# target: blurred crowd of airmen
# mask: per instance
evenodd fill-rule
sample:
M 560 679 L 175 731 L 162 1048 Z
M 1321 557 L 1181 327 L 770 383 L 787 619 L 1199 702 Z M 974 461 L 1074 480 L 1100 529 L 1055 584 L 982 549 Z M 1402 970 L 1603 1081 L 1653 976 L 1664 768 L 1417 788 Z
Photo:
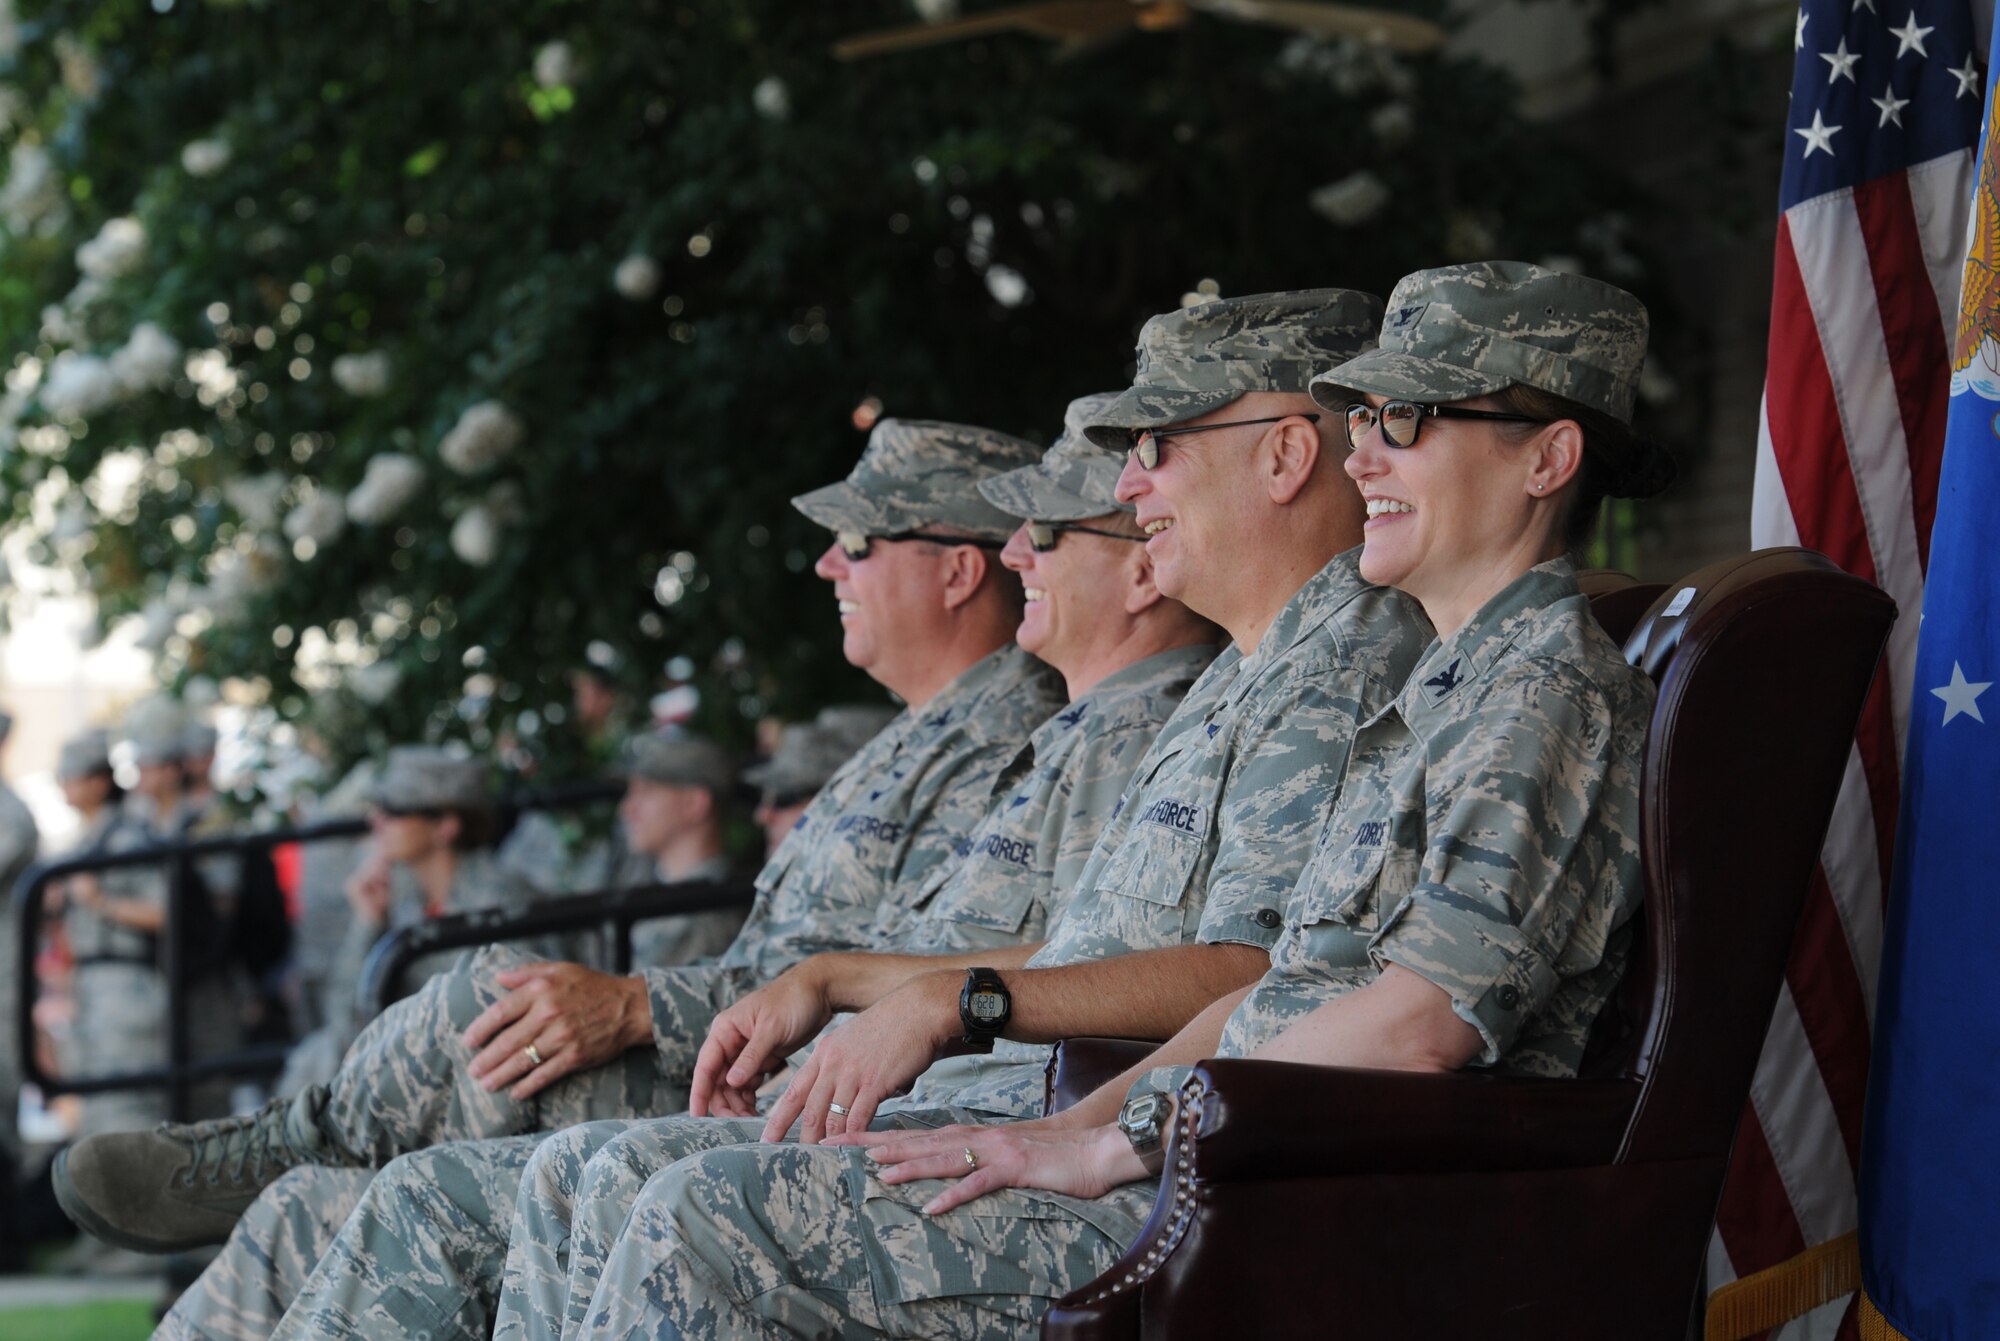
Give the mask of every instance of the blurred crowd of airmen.
M 1611 287 L 1508 262 L 1413 275 L 1390 302 L 1331 288 L 1208 302 L 1146 323 L 1132 387 L 1076 401 L 1048 451 L 987 428 L 885 418 L 847 478 L 793 500 L 833 537 L 816 567 L 840 610 L 843 654 L 908 706 L 892 717 L 839 709 L 792 731 L 755 777 L 770 810 L 786 807 L 746 921 L 673 927 L 620 977 L 559 959 L 575 946 L 489 946 L 441 968 L 255 1114 L 104 1137 L 71 1149 L 56 1171 L 63 1208 L 100 1240 L 154 1253 L 225 1244 L 163 1322 L 161 1337 L 1027 1334 L 1053 1294 L 1096 1271 L 1138 1232 L 1158 1184 L 1141 1178 L 1096 1196 L 989 1192 L 985 1220 L 935 1215 L 936 1182 L 907 1187 L 831 1137 L 1008 1123 L 1040 1113 L 1048 1041 L 1072 1034 L 1171 1039 L 1252 999 L 1228 1046 L 1248 1050 L 1317 1005 L 1405 964 L 1450 988 L 1476 1064 L 1562 1075 L 1576 1066 L 1568 1043 L 1615 979 L 1630 902 L 1607 893 L 1553 967 L 1519 942 L 1385 902 L 1415 884 L 1424 855 L 1422 748 L 1397 723 L 1409 718 L 1480 768 L 1477 705 L 1516 690 L 1499 672 L 1516 639 L 1614 684 L 1580 729 L 1549 699 L 1494 707 L 1555 736 L 1559 785 L 1624 766 L 1651 695 L 1596 632 L 1577 645 L 1573 572 L 1560 546 L 1441 647 L 1425 604 L 1361 574 L 1365 504 L 1331 442 L 1353 447 L 1380 413 L 1548 422 L 1572 412 L 1627 422 L 1644 342 L 1644 309 Z M 476 769 L 433 751 L 394 754 L 371 791 L 377 849 L 348 882 L 358 926 L 393 925 L 391 864 L 405 868 L 429 909 L 508 900 L 504 859 L 467 859 L 484 795 Z M 661 880 L 723 871 L 715 818 L 734 771 L 719 750 L 691 737 L 635 738 L 621 817 L 630 854 Z M 1592 440 L 1588 493 L 1532 514 L 1544 522 L 1665 481 L 1660 465 L 1618 434 Z M 1624 890 L 1636 871 L 1633 815 L 1618 801 L 1585 809 L 1584 886 Z M 1488 851 L 1454 850 L 1462 870 L 1538 859 L 1544 840 L 1501 779 Z M 1567 399 L 1541 417 L 1383 399 L 1466 400 L 1521 386 Z M 1320 908 L 1300 890 L 1339 882 L 1354 864 L 1366 899 Z M 1326 848 L 1330 814 L 1363 813 L 1352 848 Z M 1325 370 L 1382 367 L 1378 383 L 1328 384 Z M 1337 963 L 1318 958 L 1323 923 L 1339 929 Z M 1392 779 L 1417 793 L 1384 810 Z
M 649 885 L 724 881 L 734 873 L 728 843 L 739 796 L 750 795 L 766 849 L 778 844 L 825 781 L 896 713 L 889 705 L 841 705 L 784 728 L 770 757 L 743 769 L 733 751 L 675 725 L 625 733 L 605 773 L 625 780 L 612 830 L 580 840 L 544 811 L 526 810 L 508 830 L 488 764 L 459 752 L 431 746 L 400 746 L 359 766 L 306 813 L 313 820 L 367 816 L 365 836 L 301 844 L 293 897 L 286 899 L 267 851 L 201 856 L 190 865 L 188 1032 L 195 1058 L 226 1053 L 259 1031 L 275 990 L 296 1039 L 273 1091 L 288 1095 L 329 1078 L 366 1020 L 363 976 L 372 950 L 388 934 L 450 912 L 518 913 L 544 898 Z M 170 878 L 164 865 L 144 863 L 61 877 L 45 890 L 45 933 L 36 1014 L 50 1070 L 83 1078 L 159 1067 L 168 1055 L 167 981 L 161 949 Z M 219 733 L 165 699 L 145 699 L 128 714 L 119 732 L 89 728 L 62 743 L 54 773 L 79 828 L 61 852 L 44 852 L 30 808 L 0 783 L 0 877 L 8 894 L 37 859 L 107 856 L 177 840 L 222 836 L 237 826 L 210 783 Z M 15 917 L 0 923 L 0 1009 L 0 1172 L 27 1174 L 17 1121 L 22 1078 L 13 1023 L 21 991 Z M 630 932 L 633 965 L 673 965 L 716 956 L 731 944 L 745 914 L 726 908 L 640 922 Z M 155 1125 L 168 1115 L 164 1091 L 153 1087 L 111 1090 L 59 1105 L 71 1139 Z M 605 961 L 609 949 L 597 929 L 517 941 L 520 958 Z M 62 1270 L 100 1274 L 153 1270 L 148 1260 L 87 1239 L 57 1261 Z M 195 1118 L 226 1115 L 233 1095 L 227 1079 L 196 1084 L 189 1105 Z M 420 983 L 450 966 L 455 954 L 425 955 L 404 970 L 404 983 Z M 278 899 L 260 920 L 243 916 L 244 899 Z M 0 1261 L 19 1260 L 9 1225 L 0 1225 Z M 279 922 L 277 945 L 243 944 L 275 919 Z M 130 790 L 118 782 L 114 746 L 134 769 Z M 0 748 L 14 723 L 0 712 Z

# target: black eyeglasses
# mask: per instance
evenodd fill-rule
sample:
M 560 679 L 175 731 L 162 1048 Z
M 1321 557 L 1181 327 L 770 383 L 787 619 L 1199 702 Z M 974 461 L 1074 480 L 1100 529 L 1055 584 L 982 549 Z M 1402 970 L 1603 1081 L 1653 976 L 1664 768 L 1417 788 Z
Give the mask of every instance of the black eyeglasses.
M 1379 408 L 1360 402 L 1350 404 L 1345 411 L 1346 434 L 1350 450 L 1358 450 L 1368 434 L 1379 422 L 1384 440 L 1389 446 L 1400 448 L 1413 446 L 1418 438 L 1422 423 L 1426 417 L 1533 423 L 1550 422 L 1530 416 L 1400 400 L 1387 400 Z
M 1066 523 L 1054 523 L 1029 521 L 1026 525 L 1030 545 L 1035 553 L 1048 553 L 1056 548 L 1062 535 L 1066 533 L 1079 533 L 1143 544 L 1146 537 L 1103 530 Z
M 1130 454 L 1143 469 L 1151 470 L 1157 467 L 1159 460 L 1159 439 L 1170 436 L 1183 435 L 1227 428 L 1275 423 L 1296 417 L 1315 423 L 1320 419 L 1317 412 L 1197 425 L 1126 429 L 1126 435 Z
M 869 556 L 873 541 L 893 543 L 912 541 L 924 541 L 948 546 L 969 545 L 996 551 L 1004 548 L 1004 542 L 971 537 L 935 534 L 916 530 L 891 533 L 877 533 L 844 530 L 836 532 L 836 542 L 849 560 L 858 561 Z

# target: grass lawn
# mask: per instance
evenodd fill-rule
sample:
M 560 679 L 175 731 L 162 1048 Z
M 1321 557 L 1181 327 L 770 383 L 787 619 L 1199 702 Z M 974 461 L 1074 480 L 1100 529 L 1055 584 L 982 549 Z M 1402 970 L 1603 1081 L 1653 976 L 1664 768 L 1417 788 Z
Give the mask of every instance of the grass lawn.
M 153 1332 L 152 1304 L 142 1299 L 66 1306 L 0 1310 L 0 1335 L 11 1341 L 143 1341 Z

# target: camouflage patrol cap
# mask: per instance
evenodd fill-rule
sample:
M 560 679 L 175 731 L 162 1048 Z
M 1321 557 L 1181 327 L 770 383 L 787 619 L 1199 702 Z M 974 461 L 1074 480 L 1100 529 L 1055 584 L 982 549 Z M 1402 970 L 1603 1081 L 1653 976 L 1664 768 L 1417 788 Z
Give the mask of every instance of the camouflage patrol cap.
M 56 776 L 60 779 L 72 779 L 112 771 L 109 736 L 105 730 L 95 728 L 85 730 L 67 739 L 60 748 L 56 768 Z
M 803 795 L 818 791 L 855 752 L 899 714 L 896 709 L 875 705 L 840 705 L 824 709 L 814 721 L 787 725 L 771 758 L 742 771 L 743 782 L 762 791 L 767 802 L 783 797 Z
M 1381 299 L 1357 291 L 1329 288 L 1272 293 L 1209 302 L 1152 317 L 1140 331 L 1135 384 L 1092 418 L 1085 433 L 1100 448 L 1124 452 L 1129 429 L 1170 426 L 1222 407 L 1253 391 L 1305 393 L 1314 373 L 1373 346 L 1382 311 Z
M 1522 384 L 1574 402 L 1630 425 L 1650 324 L 1645 306 L 1629 293 L 1601 281 L 1518 262 L 1498 261 L 1458 265 L 1416 272 L 1403 278 L 1392 292 L 1378 347 L 1314 378 L 1312 389 L 1318 403 L 1339 413 L 1360 392 L 1432 402 L 1465 400 Z M 1633 443 L 1628 460 L 1606 460 L 1612 493 L 1630 491 L 1659 476 L 1661 450 L 1649 444 Z
M 205 722 L 191 721 L 185 727 L 182 740 L 182 757 L 195 758 L 214 754 L 219 740 L 219 733 L 215 727 Z
M 626 775 L 668 785 L 700 787 L 720 796 L 726 796 L 735 786 L 735 761 L 728 750 L 711 740 L 673 727 L 634 734 L 625 744 L 624 769 Z
M 1120 460 L 1099 450 L 1084 437 L 1084 427 L 1117 399 L 1117 393 L 1103 393 L 1078 398 L 1068 405 L 1063 433 L 1039 462 L 981 481 L 978 488 L 988 501 L 1010 515 L 1025 520 L 1056 522 L 1101 517 L 1114 511 L 1133 512 L 1136 506 L 1118 502 L 1114 494 L 1120 472 Z
M 1018 523 L 988 503 L 976 487 L 984 478 L 1033 462 L 1041 453 L 1034 445 L 994 430 L 950 423 L 889 418 L 876 423 L 862 457 L 846 479 L 792 499 L 794 507 L 811 520 L 831 530 L 891 533 L 937 524 L 980 539 L 1005 540 Z
M 163 697 L 153 697 L 135 704 L 126 717 L 123 734 L 131 749 L 134 762 L 142 767 L 171 763 L 185 757 L 185 720 L 178 705 Z
M 461 757 L 435 747 L 410 745 L 392 747 L 382 770 L 369 795 L 370 803 L 387 811 L 458 811 L 482 809 L 491 805 L 484 767 L 478 760 Z

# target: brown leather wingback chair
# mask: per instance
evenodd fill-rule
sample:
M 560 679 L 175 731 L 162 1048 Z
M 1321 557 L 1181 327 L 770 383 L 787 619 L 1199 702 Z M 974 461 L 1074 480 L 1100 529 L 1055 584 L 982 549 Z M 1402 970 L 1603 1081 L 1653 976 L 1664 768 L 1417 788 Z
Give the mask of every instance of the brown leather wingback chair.
M 1679 1340 L 1685 1335 L 1720 1187 L 1799 914 L 1848 756 L 1851 736 L 1896 609 L 1886 595 L 1808 550 L 1762 551 L 1706 568 L 1667 589 L 1629 637 L 1626 656 L 1661 682 L 1642 773 L 1643 925 L 1622 998 L 1600 1023 L 1580 1078 L 1542 1081 L 1467 1070 L 1443 1076 L 1214 1059 L 1195 1069 L 1177 1115 L 1161 1197 L 1138 1239 L 1110 1272 L 1057 1302 L 1043 1322 L 1044 1338 L 1386 1337 Z

